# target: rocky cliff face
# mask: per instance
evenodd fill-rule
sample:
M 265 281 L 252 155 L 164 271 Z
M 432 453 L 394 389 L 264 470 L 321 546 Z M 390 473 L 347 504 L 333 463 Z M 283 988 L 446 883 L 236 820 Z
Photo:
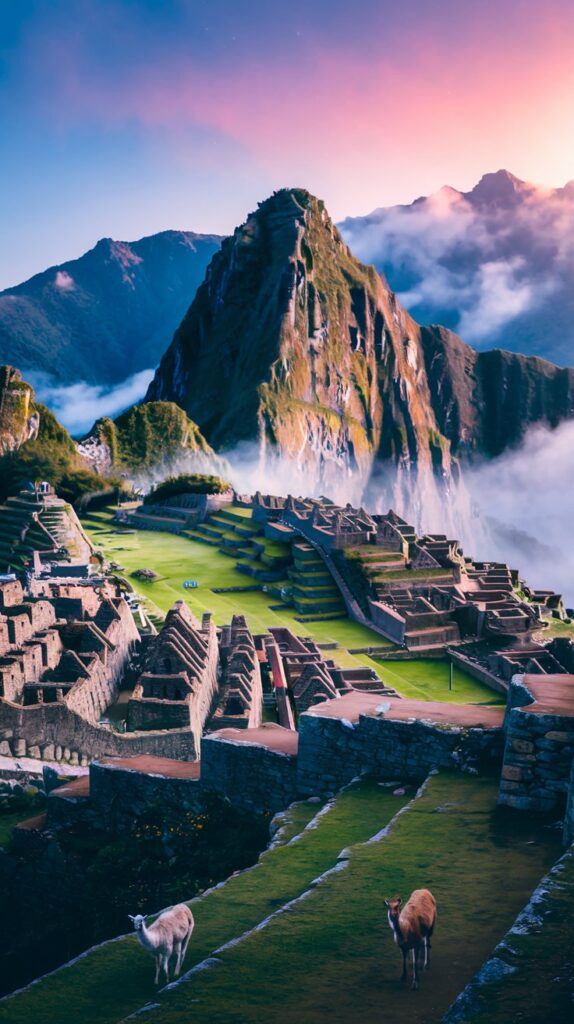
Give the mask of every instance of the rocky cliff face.
M 150 387 L 147 400 L 173 400 L 186 410 L 215 448 L 229 448 L 241 441 L 257 440 L 262 450 L 288 456 L 329 490 L 341 476 L 352 476 L 363 488 L 372 474 L 392 465 L 395 502 L 405 508 L 408 493 L 422 504 L 457 477 L 459 458 L 496 454 L 520 439 L 528 423 L 546 419 L 552 424 L 574 413 L 574 373 L 544 362 L 499 351 L 478 354 L 444 327 L 420 327 L 402 308 L 384 279 L 353 256 L 320 201 L 304 191 L 296 189 L 276 192 L 221 246 Z
M 167 231 L 132 243 L 103 239 L 81 258 L 51 268 L 23 283 L 0 293 L 0 358 L 16 362 L 23 370 L 46 373 L 62 384 L 80 380 L 95 384 L 114 384 L 139 371 L 155 366 L 192 300 L 209 262 L 221 243 L 218 236 L 179 231 Z
M 34 405 L 34 392 L 32 387 L 23 380 L 20 371 L 10 366 L 0 366 L 0 455 L 19 449 L 25 442 L 38 436 L 40 417 L 38 412 Z

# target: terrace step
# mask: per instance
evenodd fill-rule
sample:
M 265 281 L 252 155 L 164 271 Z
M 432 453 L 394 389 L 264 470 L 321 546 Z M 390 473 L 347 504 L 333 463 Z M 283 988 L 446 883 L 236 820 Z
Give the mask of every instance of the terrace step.
M 255 927 L 274 911 L 300 896 L 316 878 L 336 865 L 342 848 L 364 842 L 385 826 L 404 801 L 371 782 L 360 782 L 337 795 L 324 812 L 317 816 L 318 807 L 312 804 L 296 804 L 287 812 L 285 831 L 262 856 L 254 868 L 230 877 L 226 883 L 193 900 L 191 905 L 197 923 L 185 963 L 185 970 L 202 961 L 222 945 Z M 153 965 L 148 954 L 129 936 L 96 946 L 79 959 L 48 975 L 13 997 L 0 1003 L 0 1024 L 31 1024 L 34 1020 L 47 1024 L 62 1024 L 62 1005 L 81 1006 L 81 1024 L 103 1024 L 123 1020 L 151 999 L 158 1000 L 152 984 Z M 184 985 L 185 999 L 189 1000 L 189 989 Z

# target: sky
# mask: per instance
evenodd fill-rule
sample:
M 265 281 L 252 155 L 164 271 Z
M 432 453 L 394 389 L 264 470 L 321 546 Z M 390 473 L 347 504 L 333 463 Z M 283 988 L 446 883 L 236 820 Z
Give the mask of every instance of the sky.
M 169 227 L 226 234 L 275 188 L 297 184 L 322 197 L 335 220 L 434 192 L 444 184 L 469 190 L 484 173 L 504 166 L 523 179 L 558 187 L 574 176 L 574 3 L 566 0 L 410 0 L 292 0 L 288 3 L 246 0 L 0 0 L 0 287 L 10 286 L 51 265 L 78 256 L 105 235 L 128 241 Z

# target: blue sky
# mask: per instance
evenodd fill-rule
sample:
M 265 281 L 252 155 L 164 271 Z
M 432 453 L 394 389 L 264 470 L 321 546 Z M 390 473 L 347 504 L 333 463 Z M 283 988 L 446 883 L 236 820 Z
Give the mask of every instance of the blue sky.
M 400 6 L 387 0 L 293 0 L 289 5 L 249 0 L 3 0 L 0 17 L 0 287 L 12 285 L 47 266 L 81 254 L 103 236 L 130 239 L 170 227 L 227 233 L 273 188 L 301 184 L 323 197 L 335 219 L 394 202 L 407 202 L 446 183 L 469 189 L 484 171 L 506 166 L 519 176 L 558 186 L 574 176 L 573 88 L 574 6 L 569 0 L 551 0 L 543 6 L 530 0 L 497 0 L 408 0 Z

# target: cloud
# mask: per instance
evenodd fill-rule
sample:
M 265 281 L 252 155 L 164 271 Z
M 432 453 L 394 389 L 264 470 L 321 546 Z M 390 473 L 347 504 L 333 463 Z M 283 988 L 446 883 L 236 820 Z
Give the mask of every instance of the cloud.
M 569 604 L 574 604 L 574 549 L 570 541 L 572 523 L 574 519 L 574 489 L 569 485 L 574 467 L 574 422 L 566 422 L 553 430 L 540 426 L 530 429 L 520 447 L 464 472 L 465 485 L 471 498 L 475 519 L 485 527 L 480 532 L 474 529 L 473 522 L 466 517 L 460 521 L 460 535 L 469 553 L 478 558 L 496 558 L 509 563 L 520 571 L 529 583 L 541 588 L 553 588 L 564 595 Z
M 143 398 L 154 373 L 153 369 L 146 369 L 135 374 L 119 384 L 111 387 L 97 386 L 79 382 L 67 386 L 56 384 L 48 375 L 28 373 L 27 377 L 34 386 L 38 400 L 47 405 L 70 432 L 76 435 L 86 432 L 99 417 L 106 416 L 113 417 Z
M 347 219 L 339 227 L 355 254 L 383 270 L 403 305 L 423 323 L 444 323 L 478 348 L 501 346 L 554 358 L 557 362 L 574 362 L 573 337 L 567 326 L 574 313 L 574 188 L 552 189 L 519 184 L 517 193 L 495 174 L 488 203 L 480 193 L 481 185 L 467 195 L 448 188 L 408 206 L 376 210 L 368 217 Z M 562 321 L 556 323 L 555 306 Z
M 57 270 L 54 280 L 54 286 L 60 290 L 67 291 L 75 288 L 75 283 L 72 277 L 65 271 Z

